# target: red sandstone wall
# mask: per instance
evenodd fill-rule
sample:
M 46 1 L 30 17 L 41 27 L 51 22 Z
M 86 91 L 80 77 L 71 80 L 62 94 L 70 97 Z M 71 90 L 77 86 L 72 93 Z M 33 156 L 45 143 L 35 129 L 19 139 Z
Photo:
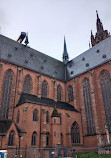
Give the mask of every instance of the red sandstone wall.
M 20 112 L 20 121 L 17 125 L 19 126 L 22 131 L 26 132 L 27 133 L 23 135 L 21 139 L 21 147 L 26 146 L 26 143 L 28 148 L 31 147 L 31 140 L 32 134 L 35 130 L 37 133 L 37 147 L 39 147 L 40 131 L 40 123 L 41 125 L 41 143 L 40 143 L 42 147 L 46 147 L 45 136 L 48 131 L 50 134 L 50 146 L 53 146 L 54 148 L 53 144 L 57 145 L 57 139 L 59 140 L 56 136 L 56 140 L 54 137 L 54 132 L 58 133 L 58 128 L 60 129 L 60 133 L 64 134 L 63 135 L 63 146 L 72 146 L 71 139 L 69 140 L 67 136 L 68 132 L 68 130 L 67 130 L 68 128 L 70 133 L 71 127 L 74 121 L 76 121 L 78 124 L 80 128 L 81 142 L 82 145 L 83 143 L 82 137 L 81 120 L 80 113 L 69 111 L 61 109 L 58 109 L 58 113 L 61 113 L 62 115 L 62 124 L 60 125 L 56 125 L 54 128 L 52 124 L 52 120 L 51 116 L 54 109 L 55 108 L 39 105 L 34 104 L 26 103 L 28 104 L 24 103 L 26 104 L 20 105 L 20 106 L 15 108 L 14 120 L 16 120 L 17 112 L 19 108 Z M 42 112 L 43 110 L 47 111 L 48 110 L 50 114 L 50 121 L 47 125 L 46 121 L 45 116 Z M 33 122 L 33 110 L 36 108 L 38 111 L 38 118 L 39 118 L 37 122 Z M 67 120 L 68 120 L 66 112 L 67 113 L 68 113 L 70 117 L 68 123 Z M 23 110 L 25 106 L 27 106 L 27 110 L 24 112 Z M 41 113 L 40 111 L 41 109 Z M 65 121 L 66 119 L 66 123 Z

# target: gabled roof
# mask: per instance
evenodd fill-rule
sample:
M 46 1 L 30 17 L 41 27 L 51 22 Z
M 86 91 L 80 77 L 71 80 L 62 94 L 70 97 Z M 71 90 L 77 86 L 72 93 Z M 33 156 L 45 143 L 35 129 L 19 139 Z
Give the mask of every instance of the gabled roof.
M 75 58 L 68 62 L 67 67 L 66 65 L 67 72 L 67 76 L 66 80 L 69 80 L 77 76 L 90 70 L 107 62 L 111 60 L 111 35 L 110 37 L 102 41 L 91 48 Z
M 52 113 L 51 117 L 60 117 L 60 115 L 55 107 Z
M 8 131 L 10 127 L 13 122 L 12 120 L 6 120 L 8 119 L 4 120 L 6 119 L 0 119 L 0 135 L 1 135 L 5 136 Z M 14 123 L 16 128 L 19 135 L 20 137 L 22 132 L 19 127 Z
M 65 80 L 65 70 L 64 63 L 49 56 L 35 50 L 27 46 L 21 44 L 8 38 L 1 35 L 0 36 L 0 59 L 7 62 L 23 67 L 34 71 L 45 75 L 50 76 L 52 77 L 60 80 L 63 81 Z
M 57 101 L 57 102 L 52 99 L 46 98 L 42 98 L 44 97 L 38 98 L 37 96 L 25 93 L 22 93 L 19 100 L 18 104 L 15 106 L 18 106 L 24 103 L 31 103 L 47 106 L 54 107 L 67 110 L 72 111 L 79 112 L 74 108 L 75 107 L 67 103 L 61 101 Z

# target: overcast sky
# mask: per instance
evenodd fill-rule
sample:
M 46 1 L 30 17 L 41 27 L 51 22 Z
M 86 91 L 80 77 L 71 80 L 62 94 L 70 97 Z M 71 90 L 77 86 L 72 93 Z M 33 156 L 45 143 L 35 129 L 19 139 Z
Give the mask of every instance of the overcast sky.
M 0 26 L 1 28 L 0 33 L 3 35 L 15 40 L 19 37 L 21 31 L 28 32 L 29 40 L 29 46 L 39 51 L 57 59 L 62 60 L 64 35 L 66 38 L 66 42 L 70 60 L 82 53 L 88 49 L 89 49 L 90 31 L 92 30 L 95 35 L 96 29 L 96 10 L 98 10 L 99 16 L 103 24 L 104 29 L 107 29 L 110 33 L 111 29 L 111 0 L 0 0 Z

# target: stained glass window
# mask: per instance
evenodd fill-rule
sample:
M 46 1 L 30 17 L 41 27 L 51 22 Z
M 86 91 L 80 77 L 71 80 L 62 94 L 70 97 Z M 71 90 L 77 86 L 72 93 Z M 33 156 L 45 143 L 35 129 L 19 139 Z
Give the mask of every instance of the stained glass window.
M 33 114 L 33 121 L 38 121 L 38 110 L 36 109 L 34 109 Z
M 60 112 L 60 124 L 62 124 L 62 114 Z
M 20 111 L 18 109 L 17 116 L 17 121 L 15 122 L 19 123 L 20 117 Z
M 105 70 L 103 70 L 100 74 L 100 82 L 102 94 L 102 96 L 104 104 L 105 113 L 106 119 L 106 123 L 108 126 L 109 132 L 111 132 L 111 78 L 109 72 Z
M 34 131 L 32 135 L 31 145 L 35 146 L 36 145 L 36 141 L 37 133 Z
M 41 95 L 43 97 L 47 97 L 48 85 L 47 81 L 45 79 L 42 84 Z
M 23 88 L 23 92 L 27 93 L 31 94 L 30 93 L 32 86 L 32 80 L 29 74 L 25 76 Z
M 8 146 L 13 146 L 14 144 L 14 138 L 15 132 L 13 131 L 11 131 L 9 135 L 8 144 Z
M 78 122 L 74 122 L 71 127 L 71 139 L 73 144 L 78 143 L 76 144 L 80 143 L 80 134 L 79 127 L 77 123 Z
M 46 123 L 49 123 L 49 111 L 47 111 L 46 114 Z
M 85 112 L 86 116 L 87 128 L 87 133 L 88 135 L 92 135 L 95 134 L 95 126 L 94 122 L 93 109 L 91 95 L 90 85 L 89 80 L 88 78 L 84 78 L 83 83 L 83 96 L 84 100 Z
M 73 92 L 73 88 L 70 84 L 68 87 L 68 101 L 70 102 L 74 100 Z
M 50 135 L 48 131 L 46 134 L 46 146 L 49 146 L 49 135 Z
M 13 71 L 9 69 L 9 70 L 6 71 L 4 76 L 3 85 L 2 97 L 1 106 L 0 114 L 0 118 L 8 119 L 9 110 L 11 97 L 12 89 L 14 75 Z
M 57 100 L 62 100 L 62 89 L 60 85 L 58 85 L 57 88 Z

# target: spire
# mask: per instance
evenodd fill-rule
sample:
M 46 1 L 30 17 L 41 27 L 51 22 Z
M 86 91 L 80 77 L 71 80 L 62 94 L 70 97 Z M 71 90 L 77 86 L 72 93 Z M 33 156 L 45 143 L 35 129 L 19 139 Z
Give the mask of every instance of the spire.
M 96 9 L 97 19 L 99 19 L 98 11 Z
M 69 60 L 68 53 L 67 52 L 67 48 L 65 38 L 64 36 L 64 44 L 63 57 L 63 61 L 65 65 L 66 65 Z
M 103 25 L 99 17 L 97 10 L 96 9 L 97 19 L 96 25 L 97 27 L 97 32 L 103 31 L 104 29 L 103 30 Z
M 94 46 L 95 45 L 95 41 L 94 36 L 92 32 L 92 29 L 91 31 L 91 45 Z
M 104 30 L 103 25 L 100 19 L 97 11 L 96 10 L 97 18 L 96 23 L 97 31 L 94 37 L 94 35 L 93 34 L 91 30 L 91 43 L 92 47 L 97 44 L 103 40 L 104 40 L 110 36 L 110 32 L 109 34 L 107 30 Z

